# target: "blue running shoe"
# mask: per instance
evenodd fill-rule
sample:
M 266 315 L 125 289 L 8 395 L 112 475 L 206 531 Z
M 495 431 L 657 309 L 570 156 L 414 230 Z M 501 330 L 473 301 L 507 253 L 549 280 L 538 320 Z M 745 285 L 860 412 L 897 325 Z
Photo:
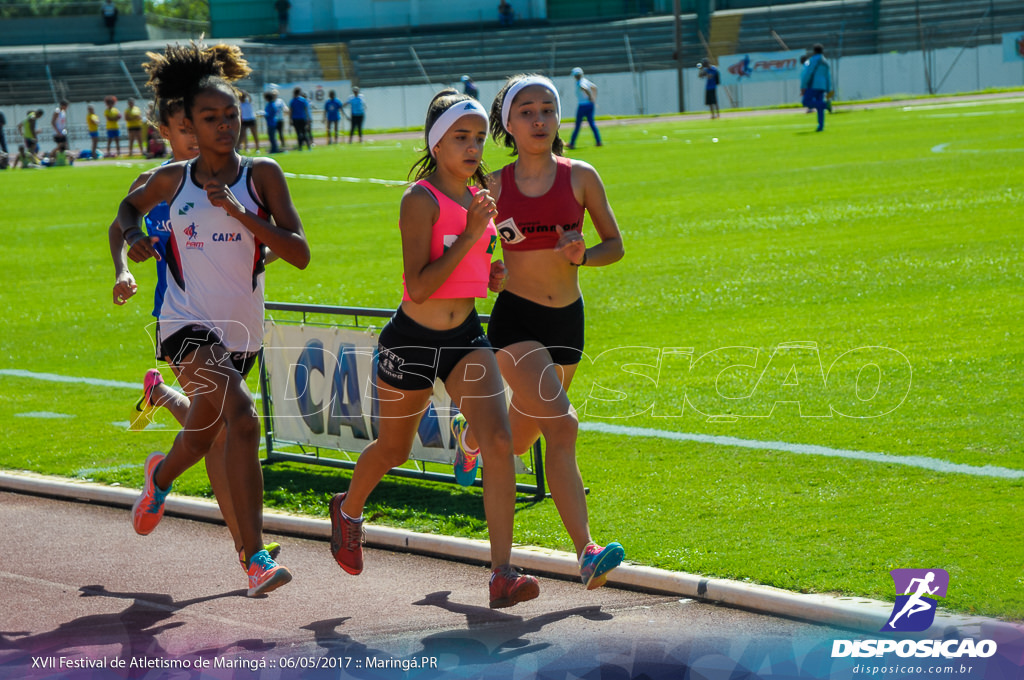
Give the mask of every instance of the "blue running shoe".
M 603 586 L 607 580 L 607 574 L 621 563 L 625 556 L 624 549 L 618 542 L 612 542 L 603 548 L 595 543 L 588 544 L 579 560 L 581 580 L 589 591 Z
M 457 482 L 463 486 L 472 486 L 476 479 L 478 470 L 480 466 L 480 454 L 479 449 L 472 451 L 467 450 L 465 443 L 465 433 L 468 429 L 468 424 L 464 416 L 460 412 L 452 420 L 451 429 L 456 441 L 456 455 L 454 465 L 454 474 Z

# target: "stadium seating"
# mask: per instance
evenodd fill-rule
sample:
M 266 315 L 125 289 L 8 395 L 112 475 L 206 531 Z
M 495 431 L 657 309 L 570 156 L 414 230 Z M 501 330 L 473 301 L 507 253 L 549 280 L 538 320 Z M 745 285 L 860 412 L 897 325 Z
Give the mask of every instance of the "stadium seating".
M 622 20 L 564 23 L 525 23 L 501 29 L 492 24 L 390 33 L 333 36 L 333 42 L 300 43 L 293 36 L 287 44 L 243 43 L 243 49 L 257 73 L 247 89 L 256 91 L 266 82 L 350 79 L 365 87 L 452 83 L 467 71 L 477 80 L 501 79 L 515 72 L 533 71 L 555 76 L 567 75 L 572 66 L 582 66 L 588 73 L 619 72 L 633 67 L 640 71 L 674 68 L 674 24 L 672 16 L 659 15 Z M 826 0 L 721 11 L 712 15 L 710 35 L 699 35 L 695 14 L 682 17 L 682 65 L 690 67 L 710 49 L 713 55 L 805 49 L 820 41 L 830 56 L 971 46 L 1000 42 L 1002 33 L 1024 27 L 1024 3 L 1019 0 L 957 0 Z M 123 98 L 136 94 L 120 62 L 128 66 L 136 87 L 143 92 L 144 75 L 138 67 L 146 51 L 163 49 L 164 41 L 125 43 L 114 51 L 108 46 L 75 45 L 45 48 L 0 48 L 0 106 L 66 98 L 72 101 L 99 101 L 108 93 Z

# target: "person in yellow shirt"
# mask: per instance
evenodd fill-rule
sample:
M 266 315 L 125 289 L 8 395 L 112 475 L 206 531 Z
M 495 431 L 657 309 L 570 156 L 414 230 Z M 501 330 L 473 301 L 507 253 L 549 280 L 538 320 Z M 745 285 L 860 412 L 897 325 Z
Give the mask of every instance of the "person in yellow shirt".
M 115 158 L 120 152 L 120 131 L 119 122 L 122 116 L 120 112 L 115 106 L 117 99 L 114 95 L 108 95 L 105 99 L 106 108 L 105 112 L 107 139 L 107 146 L 106 155 L 111 157 L 111 143 L 114 142 L 116 146 L 116 151 L 113 155 Z
M 87 111 L 88 111 L 86 120 L 87 124 L 88 132 L 91 142 L 91 158 L 96 160 L 98 148 L 99 128 L 100 119 L 92 105 L 87 105 Z
M 143 115 L 141 110 L 135 103 L 134 99 L 129 99 L 127 105 L 124 115 L 128 134 L 129 147 L 128 156 L 131 157 L 134 144 L 138 144 L 140 154 L 144 155 L 144 151 L 142 135 L 143 119 Z

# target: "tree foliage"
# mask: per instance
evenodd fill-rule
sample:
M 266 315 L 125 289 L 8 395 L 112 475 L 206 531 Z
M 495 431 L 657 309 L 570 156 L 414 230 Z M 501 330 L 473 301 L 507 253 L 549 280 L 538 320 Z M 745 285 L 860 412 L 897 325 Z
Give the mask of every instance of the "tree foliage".
M 209 0 L 146 0 L 145 5 L 147 14 L 196 21 L 209 21 L 210 17 Z

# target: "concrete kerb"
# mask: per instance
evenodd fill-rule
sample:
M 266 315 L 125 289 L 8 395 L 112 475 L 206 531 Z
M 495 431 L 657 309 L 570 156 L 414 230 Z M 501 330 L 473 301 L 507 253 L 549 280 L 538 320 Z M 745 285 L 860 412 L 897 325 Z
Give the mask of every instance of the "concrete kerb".
M 866 633 L 879 638 L 892 608 L 891 603 L 864 598 L 795 593 L 770 587 L 628 564 L 624 564 L 609 574 L 608 585 L 684 597 Z M 0 471 L 0 489 L 12 491 L 130 508 L 138 496 L 138 490 L 20 472 Z M 366 542 L 368 546 L 485 564 L 489 563 L 489 547 L 486 541 L 417 533 L 387 527 L 367 525 Z M 915 635 L 922 638 L 955 636 L 1012 639 L 1024 635 L 1024 628 L 994 619 L 938 614 L 931 629 Z M 522 569 L 574 580 L 578 578 L 578 564 L 573 554 L 532 547 L 513 548 L 513 563 Z M 329 540 L 331 532 L 330 520 L 298 516 L 265 509 L 264 526 L 268 532 Z M 166 501 L 166 514 L 222 523 L 220 512 L 215 502 L 172 495 Z

